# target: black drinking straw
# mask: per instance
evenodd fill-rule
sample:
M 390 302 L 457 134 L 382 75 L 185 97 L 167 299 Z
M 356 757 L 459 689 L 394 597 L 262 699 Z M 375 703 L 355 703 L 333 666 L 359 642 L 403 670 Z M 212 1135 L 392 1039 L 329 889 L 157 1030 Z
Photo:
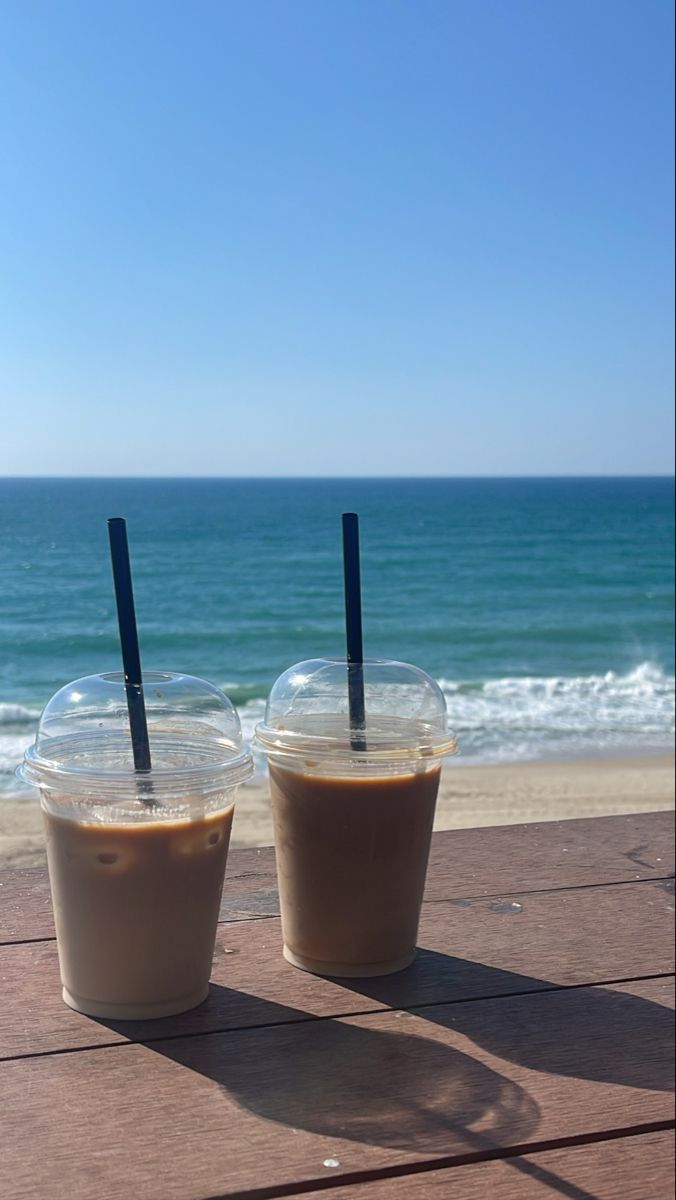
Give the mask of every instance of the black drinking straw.
M 343 513 L 342 518 L 344 581 L 346 626 L 349 714 L 351 733 L 351 749 L 359 751 L 366 751 L 366 741 L 362 732 L 365 728 L 365 712 L 360 567 L 359 542 L 359 521 L 357 513 Z
M 124 518 L 116 517 L 107 520 L 124 672 L 125 689 L 128 709 L 135 771 L 147 773 L 152 769 L 143 688 L 126 525 Z

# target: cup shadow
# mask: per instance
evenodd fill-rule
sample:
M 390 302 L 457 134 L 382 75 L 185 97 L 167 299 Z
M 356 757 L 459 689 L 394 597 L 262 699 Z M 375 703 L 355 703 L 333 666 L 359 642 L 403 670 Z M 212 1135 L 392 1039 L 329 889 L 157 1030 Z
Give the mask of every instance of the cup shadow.
M 142 1041 L 147 1048 L 217 1083 L 241 1107 L 275 1124 L 324 1136 L 386 1147 L 443 1155 L 473 1151 L 480 1147 L 522 1142 L 531 1137 L 539 1122 L 539 1107 L 525 1089 L 469 1055 L 434 1040 L 405 1032 L 367 1028 L 368 1017 L 351 1020 L 311 1019 L 302 1011 L 249 995 L 251 1027 L 223 1034 Z M 212 983 L 209 1001 L 220 1009 L 242 994 Z M 100 1020 L 100 1024 L 129 1033 L 128 1024 Z M 143 1023 L 145 1038 L 150 1038 L 149 1023 Z
M 406 1007 L 414 1008 L 416 1019 L 462 1034 L 497 1057 L 537 1071 L 660 1091 L 673 1090 L 673 1013 L 663 1005 L 604 987 L 558 988 L 549 982 L 420 948 L 414 965 L 389 978 L 337 980 L 351 990 L 346 1010 L 354 1009 L 354 992 L 398 1011 L 389 1015 L 389 1023 L 401 1020 L 402 1031 L 368 1027 L 386 1014 L 344 1019 L 315 1017 L 301 1010 L 213 984 L 204 1008 L 222 1013 L 245 1000 L 246 1027 L 198 1036 L 177 1036 L 174 1022 L 98 1022 L 140 1040 L 149 1049 L 217 1083 L 237 1105 L 275 1124 L 334 1138 L 437 1155 L 453 1155 L 504 1145 L 522 1144 L 531 1139 L 541 1119 L 538 1105 L 525 1088 L 463 1051 L 406 1029 Z M 426 1002 L 433 981 L 438 995 L 440 980 L 452 982 L 457 1002 Z
M 416 1015 L 434 1024 L 459 1032 L 500 1058 L 542 1072 L 659 1091 L 674 1091 L 674 1011 L 664 1005 L 603 986 L 561 988 L 547 981 L 502 970 L 421 948 L 412 966 L 398 976 L 349 980 L 350 989 L 380 1003 L 416 1006 L 428 980 L 450 979 L 461 996 L 476 998 L 453 1003 L 429 1004 L 416 1010 Z M 490 1008 L 475 1001 L 500 996 L 500 1003 Z

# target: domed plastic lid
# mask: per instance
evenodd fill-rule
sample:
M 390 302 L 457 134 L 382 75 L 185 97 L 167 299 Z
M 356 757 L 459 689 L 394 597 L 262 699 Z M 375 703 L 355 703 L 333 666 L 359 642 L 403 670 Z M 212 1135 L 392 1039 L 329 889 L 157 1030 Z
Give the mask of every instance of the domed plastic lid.
M 96 794 L 113 798 L 136 793 L 140 779 L 161 795 L 169 797 L 225 790 L 245 781 L 253 772 L 252 757 L 244 751 L 239 717 L 232 703 L 219 689 L 204 680 L 187 675 L 167 672 L 144 673 L 144 693 L 152 766 L 152 770 L 142 775 L 135 772 L 123 673 L 94 675 L 74 681 L 56 693 L 46 706 L 40 718 L 35 744 L 27 749 L 20 773 L 24 780 L 40 788 L 72 794 Z
M 313 759 L 339 759 L 354 762 L 404 762 L 429 757 L 438 758 L 456 751 L 455 737 L 449 730 L 444 696 L 436 682 L 416 666 L 390 660 L 365 660 L 362 667 L 364 687 L 365 725 L 358 733 L 350 725 L 347 663 L 344 659 L 315 659 L 296 664 L 279 677 L 268 697 L 265 719 L 256 729 L 256 743 L 269 754 L 276 756 L 300 756 Z

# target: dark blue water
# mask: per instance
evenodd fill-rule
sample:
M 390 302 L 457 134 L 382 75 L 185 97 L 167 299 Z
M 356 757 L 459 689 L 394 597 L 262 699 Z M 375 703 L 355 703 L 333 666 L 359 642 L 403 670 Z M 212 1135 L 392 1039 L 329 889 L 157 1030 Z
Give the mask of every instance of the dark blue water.
M 340 654 L 343 646 L 342 569 L 340 554 L 340 512 L 350 508 L 361 513 L 366 653 L 414 661 L 443 682 L 453 723 L 468 758 L 496 759 L 661 748 L 669 743 L 673 725 L 673 481 L 669 479 L 239 480 L 17 480 L 0 480 L 0 650 L 0 751 L 8 768 L 34 724 L 34 715 L 55 689 L 74 677 L 119 666 L 105 518 L 117 514 L 128 518 L 144 666 L 189 671 L 226 686 L 249 728 L 260 713 L 262 698 L 279 671 L 305 657 Z

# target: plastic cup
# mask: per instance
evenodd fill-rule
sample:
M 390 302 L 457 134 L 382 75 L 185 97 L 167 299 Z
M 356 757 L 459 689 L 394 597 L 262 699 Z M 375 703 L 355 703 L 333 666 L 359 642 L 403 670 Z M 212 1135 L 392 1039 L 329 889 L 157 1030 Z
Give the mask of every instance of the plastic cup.
M 268 756 L 285 958 L 297 967 L 320 975 L 362 977 L 384 975 L 403 969 L 413 962 L 442 758 L 455 750 L 455 739 L 449 731 L 444 697 L 436 682 L 418 668 L 394 661 L 365 660 L 363 670 L 366 721 L 359 731 L 350 728 L 346 661 L 319 659 L 296 664 L 279 678 L 268 697 L 265 720 L 256 729 L 256 743 Z
M 27 750 L 20 776 L 40 789 L 64 1001 L 71 1007 L 91 1016 L 123 1020 L 161 1017 L 185 1011 L 201 1003 L 207 996 L 237 786 L 254 772 L 250 756 L 243 751 L 238 713 L 224 694 L 205 681 L 182 674 L 151 672 L 143 678 L 153 770 L 140 775 L 134 768 L 123 674 L 92 675 L 63 687 L 47 705 L 41 717 L 35 744 Z

